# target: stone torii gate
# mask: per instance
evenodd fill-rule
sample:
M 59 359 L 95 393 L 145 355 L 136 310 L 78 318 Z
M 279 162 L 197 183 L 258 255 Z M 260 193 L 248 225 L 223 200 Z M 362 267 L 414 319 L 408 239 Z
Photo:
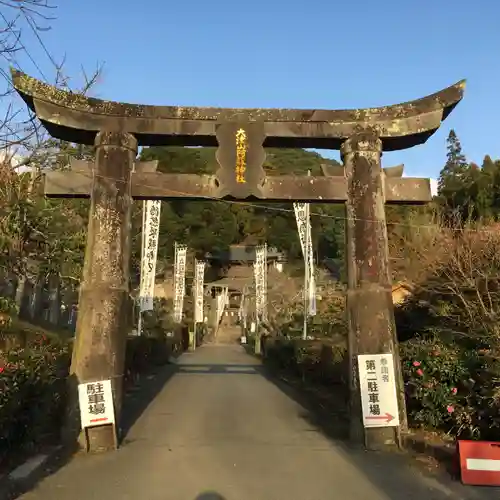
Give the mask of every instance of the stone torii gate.
M 45 173 L 45 194 L 51 197 L 91 198 L 87 245 L 80 296 L 79 312 L 70 377 L 77 383 L 112 378 L 115 409 L 118 420 L 121 409 L 121 377 L 123 372 L 129 285 L 130 217 L 132 199 L 220 199 L 343 203 L 347 208 L 347 244 L 349 341 L 352 439 L 373 448 L 394 444 L 399 440 L 400 428 L 363 429 L 357 363 L 357 354 L 394 353 L 396 367 L 401 426 L 406 424 L 404 393 L 399 364 L 392 298 L 384 204 L 389 203 L 415 204 L 428 202 L 431 198 L 429 179 L 402 178 L 399 172 L 381 169 L 381 152 L 406 149 L 426 142 L 463 97 L 464 81 L 427 97 L 402 104 L 378 108 L 346 110 L 234 109 L 137 105 L 93 99 L 61 90 L 13 69 L 13 86 L 53 137 L 70 142 L 96 146 L 95 163 L 74 162 L 71 171 L 53 171 Z M 345 169 L 320 177 L 266 176 L 263 166 L 266 155 L 264 147 L 340 149 Z M 156 172 L 153 164 L 136 163 L 137 147 L 159 145 L 196 146 L 216 146 L 219 168 L 215 175 L 166 174 Z M 113 448 L 113 436 L 101 427 L 90 428 L 88 445 L 91 450 Z M 78 411 L 74 404 L 73 433 L 79 432 Z

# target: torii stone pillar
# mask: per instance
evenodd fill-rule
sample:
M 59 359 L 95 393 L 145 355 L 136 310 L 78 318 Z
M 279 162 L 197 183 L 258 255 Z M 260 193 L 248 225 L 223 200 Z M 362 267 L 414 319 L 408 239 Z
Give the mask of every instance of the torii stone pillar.
M 389 256 L 385 210 L 385 174 L 381 167 L 382 143 L 375 132 L 367 130 L 353 136 L 343 143 L 341 150 L 348 185 L 346 237 L 346 255 L 348 286 L 346 303 L 348 323 L 348 350 L 350 362 L 350 404 L 351 408 L 350 429 L 351 440 L 364 443 L 368 449 L 381 448 L 390 444 L 398 444 L 400 439 L 399 431 L 406 428 L 406 418 L 404 388 L 401 374 L 392 298 L 392 282 L 389 264 Z M 357 358 L 358 354 L 385 354 L 392 353 L 394 357 L 400 419 L 400 427 L 364 428 L 360 396 L 360 387 Z
M 131 178 L 137 151 L 137 141 L 132 134 L 102 131 L 98 133 L 95 140 L 96 152 L 91 198 L 86 251 L 80 290 L 79 309 L 70 375 L 70 380 L 74 380 L 74 389 L 70 392 L 73 399 L 77 397 L 76 384 L 108 379 L 112 381 L 114 409 L 118 426 L 121 412 L 123 370 L 128 324 L 131 211 L 132 204 L 131 187 Z M 88 428 L 88 450 L 96 451 L 114 448 L 116 440 L 110 425 Z M 80 429 L 78 401 L 71 401 L 66 437 L 75 438 Z

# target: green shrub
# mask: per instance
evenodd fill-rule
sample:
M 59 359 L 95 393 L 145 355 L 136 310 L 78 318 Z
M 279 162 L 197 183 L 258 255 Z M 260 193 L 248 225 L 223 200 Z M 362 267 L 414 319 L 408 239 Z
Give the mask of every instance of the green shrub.
M 266 343 L 266 361 L 276 368 L 301 377 L 305 381 L 327 385 L 334 384 L 347 384 L 347 367 L 346 346 L 342 343 L 336 344 L 326 340 L 305 341 L 301 340 L 289 340 L 278 338 L 267 338 Z
M 127 342 L 125 363 L 126 371 L 132 373 L 141 373 L 153 366 L 159 366 L 167 363 L 171 352 L 165 336 L 152 337 L 144 336 L 130 337 Z
M 463 438 L 500 439 L 500 389 L 497 384 L 500 379 L 500 361 L 489 352 L 467 348 L 452 342 L 447 343 L 435 338 L 417 338 L 400 344 L 400 351 L 405 387 L 409 423 L 413 426 L 442 430 Z M 279 371 L 300 377 L 309 383 L 325 385 L 333 388 L 340 385 L 348 389 L 348 358 L 345 344 L 320 341 L 287 340 L 280 338 L 267 338 L 265 343 L 266 363 Z
M 436 428 L 452 427 L 454 422 L 453 414 L 462 406 L 469 391 L 463 385 L 463 381 L 468 379 L 469 370 L 466 364 L 467 360 L 457 347 L 445 345 L 437 341 L 419 340 L 412 340 L 401 344 L 401 353 L 409 420 L 418 425 L 424 425 Z
M 500 439 L 500 400 L 497 387 L 498 361 L 487 356 L 485 352 L 461 347 L 453 343 L 447 344 L 436 339 L 415 339 L 402 343 L 400 347 L 405 385 L 409 421 L 415 425 L 444 430 L 463 438 Z
M 295 358 L 295 351 L 292 340 L 290 341 L 279 339 L 265 338 L 264 346 L 266 354 L 266 361 L 270 364 L 278 369 L 286 371 L 292 370 L 296 370 L 297 362 Z
M 70 357 L 68 346 L 54 346 L 50 345 L 39 346 L 35 349 L 23 349 L 12 350 L 2 355 L 2 365 L 0 369 L 0 456 L 4 456 L 10 450 L 24 449 L 35 446 L 54 436 L 62 421 L 66 392 L 65 378 L 68 372 Z
M 44 334 L 30 336 L 25 347 L 0 352 L 0 459 L 14 450 L 19 451 L 33 449 L 40 445 L 58 438 L 65 414 L 66 394 L 67 386 L 66 382 L 71 358 L 71 343 Z M 126 345 L 125 377 L 124 384 L 132 382 L 135 374 L 147 371 L 153 367 L 167 363 L 172 352 L 179 349 L 180 341 L 178 337 L 170 338 L 157 334 L 153 337 L 143 336 L 129 338 Z
M 500 441 L 500 360 L 498 356 L 492 355 L 490 351 L 482 350 L 477 353 L 482 364 L 471 375 L 470 382 L 472 389 L 471 393 L 468 399 L 468 405 L 464 407 L 460 414 L 456 414 L 457 424 L 460 431 L 467 435 L 493 441 Z
M 396 309 L 397 330 L 400 340 L 413 339 L 400 344 L 407 390 L 409 417 L 416 424 L 443 428 L 457 436 L 499 440 L 500 436 L 500 333 L 498 318 L 500 307 L 500 259 L 498 249 L 500 238 L 498 228 L 479 223 L 453 227 L 436 224 L 419 229 L 415 225 L 405 237 L 400 260 L 407 263 L 404 272 L 412 293 Z M 434 347 L 439 348 L 440 356 L 433 355 Z M 450 396 L 449 391 L 455 389 L 457 393 Z M 421 366 L 411 366 L 416 360 Z M 418 369 L 422 370 L 422 375 L 417 374 Z

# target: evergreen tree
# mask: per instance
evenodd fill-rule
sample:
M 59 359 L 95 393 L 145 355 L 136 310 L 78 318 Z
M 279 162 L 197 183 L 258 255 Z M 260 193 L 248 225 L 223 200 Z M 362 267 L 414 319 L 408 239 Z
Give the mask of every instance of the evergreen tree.
M 453 128 L 449 133 L 447 140 L 447 160 L 445 165 L 441 171 L 438 182 L 438 200 L 443 209 L 445 217 L 450 220 L 454 217 L 458 216 L 462 219 L 468 217 L 469 199 L 471 176 L 471 169 L 462 151 L 461 144 Z
M 498 166 L 496 164 L 489 155 L 485 155 L 481 167 L 482 171 L 490 175 L 494 176 L 498 170 Z
M 438 189 L 439 195 L 447 197 L 455 191 L 460 190 L 461 184 L 467 173 L 469 165 L 462 151 L 461 143 L 453 129 L 451 129 L 447 139 L 447 160 L 443 169 L 441 170 L 438 183 Z

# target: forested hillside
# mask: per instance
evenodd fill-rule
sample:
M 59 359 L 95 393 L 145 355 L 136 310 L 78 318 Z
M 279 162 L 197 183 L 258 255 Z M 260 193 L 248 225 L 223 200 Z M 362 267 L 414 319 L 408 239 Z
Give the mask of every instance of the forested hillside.
M 300 248 L 292 204 L 236 203 L 221 201 L 192 202 L 188 201 L 163 202 L 160 235 L 160 259 L 171 259 L 173 252 L 173 241 L 185 243 L 198 254 L 226 249 L 230 245 L 239 243 L 256 244 L 265 242 L 285 252 L 291 260 L 300 258 Z M 212 173 L 216 172 L 215 148 L 204 148 L 157 147 L 144 149 L 140 155 L 143 160 L 159 160 L 159 171 L 171 173 Z M 316 204 L 311 207 L 311 213 L 318 214 L 312 217 L 313 235 L 313 244 L 318 262 L 326 258 L 340 259 L 343 249 L 343 226 L 344 210 L 343 206 Z M 268 149 L 265 168 L 268 175 L 307 175 L 308 171 L 313 175 L 321 175 L 321 164 L 330 163 L 337 164 L 334 160 L 326 159 L 315 153 L 297 149 L 290 150 Z

